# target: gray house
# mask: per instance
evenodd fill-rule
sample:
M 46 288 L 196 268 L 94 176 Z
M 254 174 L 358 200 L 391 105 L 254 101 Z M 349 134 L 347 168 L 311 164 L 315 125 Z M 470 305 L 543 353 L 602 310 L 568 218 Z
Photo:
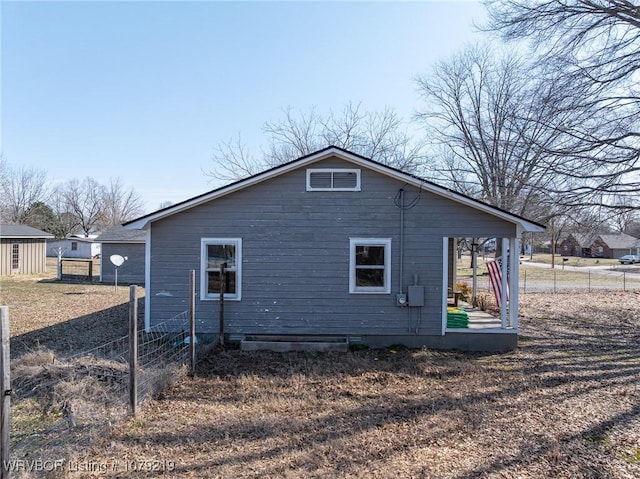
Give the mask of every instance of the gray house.
M 53 239 L 54 235 L 37 229 L 27 225 L 17 224 L 0 224 L 0 275 L 21 274 L 34 274 L 46 272 L 46 256 L 47 240 Z
M 122 225 L 117 225 L 110 228 L 99 236 L 96 240 L 102 244 L 102 253 L 100 265 L 100 281 L 111 283 L 115 282 L 115 265 L 110 261 L 111 255 L 118 255 L 127 259 L 118 269 L 118 283 L 124 283 L 141 285 L 145 285 L 145 243 L 147 231 L 143 230 L 136 230 L 124 229 Z
M 196 321 L 198 333 L 218 333 L 219 327 L 221 264 L 226 263 L 227 288 L 224 297 L 224 333 L 231 341 L 264 335 L 288 337 L 328 336 L 377 347 L 400 343 L 415 346 L 477 350 L 502 350 L 516 347 L 518 329 L 518 258 L 506 251 L 519 251 L 519 240 L 523 231 L 542 231 L 545 227 L 421 179 L 336 147 L 331 147 L 126 223 L 125 229 L 146 229 L 146 330 L 189 309 L 189 270 L 195 270 L 197 279 Z M 455 238 L 459 237 L 495 237 L 502 241 L 503 267 L 500 327 L 474 330 L 447 328 L 447 296 L 452 284 Z

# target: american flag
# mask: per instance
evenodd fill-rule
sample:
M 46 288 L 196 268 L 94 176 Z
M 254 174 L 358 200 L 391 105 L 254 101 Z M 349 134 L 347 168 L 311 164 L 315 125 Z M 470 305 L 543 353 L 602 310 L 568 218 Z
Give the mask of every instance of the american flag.
M 502 287 L 502 258 L 498 258 L 493 261 L 487 263 L 487 267 L 489 272 L 490 281 L 496 300 L 498 307 L 501 307 Z M 507 301 L 509 295 L 508 282 L 506 288 L 506 295 Z

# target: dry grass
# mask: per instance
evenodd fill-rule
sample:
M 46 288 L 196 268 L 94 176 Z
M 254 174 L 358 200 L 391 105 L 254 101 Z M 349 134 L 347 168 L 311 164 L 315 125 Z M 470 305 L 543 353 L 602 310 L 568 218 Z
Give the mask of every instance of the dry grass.
M 11 357 L 15 358 L 27 352 L 45 347 L 62 354 L 71 354 L 94 347 L 127 334 L 129 290 L 128 286 L 120 286 L 116 289 L 111 285 L 58 282 L 54 280 L 55 272 L 42 275 L 0 277 L 0 304 L 9 306 L 11 344 Z M 138 296 L 144 298 L 144 289 L 138 287 Z M 144 309 L 140 304 L 139 312 L 142 317 Z
M 27 458 L 58 459 L 62 450 L 71 465 L 96 465 L 95 475 L 68 468 L 50 477 L 151 477 L 159 475 L 146 469 L 165 469 L 164 477 L 312 477 L 541 478 L 640 478 L 640 295 L 636 293 L 542 294 L 521 296 L 521 343 L 515 352 L 488 355 L 446 351 L 392 349 L 341 354 L 297 353 L 244 353 L 234 349 L 219 350 L 205 358 L 196 377 L 180 380 L 142 408 L 137 417 L 96 430 L 83 431 L 81 420 L 102 410 L 109 392 L 118 373 L 102 362 L 86 365 L 54 359 L 53 353 L 35 349 L 38 343 L 69 350 L 91 347 L 80 342 L 104 338 L 115 326 L 115 316 L 105 313 L 127 301 L 126 288 L 114 294 L 112 287 L 37 282 L 1 280 L 2 302 L 10 305 L 13 334 L 25 342 L 20 360 L 13 362 L 15 387 L 23 398 L 11 407 L 15 429 L 45 434 L 49 424 L 76 421 L 62 437 L 65 448 L 34 448 Z M 46 411 L 29 396 L 27 384 L 39 384 L 39 398 L 49 398 L 50 410 Z M 92 325 L 90 332 L 76 337 L 80 324 Z M 103 465 L 110 465 L 110 471 L 97 471 Z M 79 373 L 94 368 L 88 376 Z
M 493 355 L 403 349 L 332 354 L 304 353 L 245 353 L 235 350 L 222 350 L 208 357 L 196 378 L 182 380 L 145 408 L 139 416 L 114 428 L 75 459 L 110 462 L 131 459 L 158 461 L 175 469 L 164 477 L 310 477 L 567 478 L 631 478 L 640 476 L 640 336 L 640 295 L 633 293 L 573 295 L 573 300 L 559 302 L 556 295 L 523 296 L 521 345 L 517 351 Z M 148 477 L 149 473 L 121 472 L 118 477 Z
M 553 259 L 556 266 L 561 266 L 563 263 L 568 266 L 584 267 L 609 265 L 613 266 L 621 264 L 617 259 L 603 258 L 590 258 L 571 256 L 566 257 L 567 261 L 563 261 L 563 256 L 557 253 Z M 538 263 L 552 264 L 552 254 L 543 254 L 537 253 L 532 256 L 530 255 L 525 255 L 521 257 Z

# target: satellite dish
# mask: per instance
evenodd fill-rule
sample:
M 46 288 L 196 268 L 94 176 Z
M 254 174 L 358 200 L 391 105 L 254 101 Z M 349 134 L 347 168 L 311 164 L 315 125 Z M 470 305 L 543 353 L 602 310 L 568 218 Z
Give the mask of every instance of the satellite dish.
M 111 255 L 110 258 L 111 263 L 117 267 L 121 266 L 127 258 L 117 254 L 115 255 Z

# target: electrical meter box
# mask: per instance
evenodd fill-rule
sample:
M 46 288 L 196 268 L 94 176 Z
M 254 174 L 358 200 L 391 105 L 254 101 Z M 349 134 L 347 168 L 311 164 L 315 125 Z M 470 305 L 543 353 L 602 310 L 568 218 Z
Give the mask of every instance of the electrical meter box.
M 418 285 L 408 286 L 407 297 L 408 295 L 408 306 L 415 307 L 420 307 L 424 306 L 424 286 Z

